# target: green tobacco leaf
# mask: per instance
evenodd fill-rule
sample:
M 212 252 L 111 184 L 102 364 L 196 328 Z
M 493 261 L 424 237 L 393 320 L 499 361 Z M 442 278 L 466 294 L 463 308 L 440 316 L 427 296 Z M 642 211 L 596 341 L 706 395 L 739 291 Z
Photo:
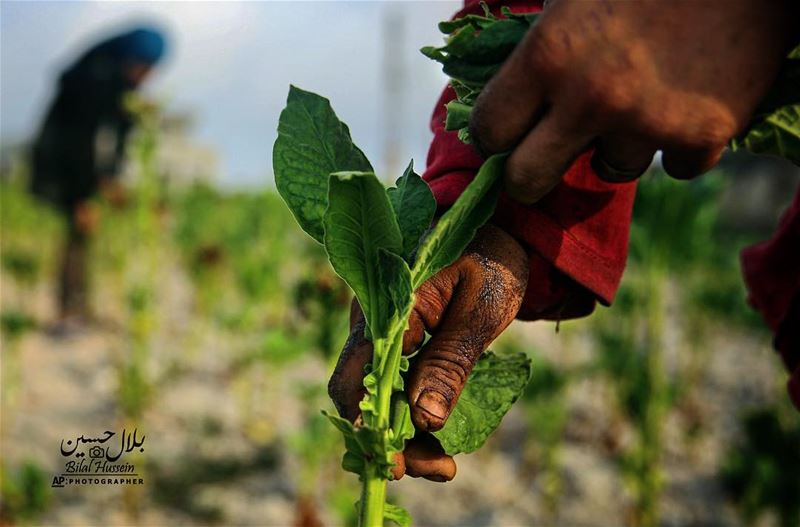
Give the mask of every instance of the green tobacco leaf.
M 768 154 L 783 157 L 800 166 L 800 104 L 795 104 L 778 109 L 750 128 L 744 136 L 733 143 L 734 148 L 744 148 L 756 154 Z
M 470 15 L 464 18 L 440 24 L 440 30 L 449 35 L 445 45 L 437 48 L 429 46 L 421 50 L 424 55 L 441 63 L 445 73 L 453 79 L 475 88 L 481 88 L 494 74 L 524 36 L 538 15 L 512 15 L 504 20 L 490 15 L 485 17 Z
M 361 411 L 363 419 L 365 423 L 374 424 L 377 422 L 378 411 L 377 404 L 377 397 L 379 378 L 379 371 L 370 369 L 369 374 L 365 375 L 363 383 L 366 391 L 362 399 L 359 403 L 359 408 Z M 372 367 L 371 362 L 367 368 Z
M 506 6 L 502 6 L 501 11 L 502 15 L 508 18 L 524 21 L 530 25 L 532 25 L 540 15 L 540 13 L 515 13 L 511 11 L 511 9 Z
M 392 327 L 396 331 L 405 331 L 404 326 L 413 305 L 413 291 L 411 283 L 411 272 L 406 262 L 400 256 L 380 247 L 378 251 L 378 271 L 381 290 L 387 297 L 391 307 L 390 311 L 393 315 Z M 389 337 L 393 336 L 390 332 Z
M 412 284 L 415 291 L 428 278 L 457 259 L 474 237 L 476 232 L 493 214 L 499 193 L 506 155 L 496 155 L 489 158 L 481 167 L 475 178 L 464 191 L 456 202 L 439 220 L 420 245 L 412 272 Z
M 446 34 L 450 34 L 463 27 L 469 25 L 473 27 L 474 29 L 479 30 L 489 26 L 496 20 L 496 18 L 469 14 L 465 16 L 451 21 L 443 21 L 438 24 L 440 32 Z
M 456 93 L 458 101 L 470 108 L 470 112 L 475 101 L 480 93 L 480 91 L 454 80 L 450 83 Z
M 392 396 L 392 419 L 390 445 L 394 451 L 399 452 L 404 449 L 405 442 L 413 437 L 415 433 L 415 428 L 412 421 L 410 408 L 405 393 L 399 391 Z
M 339 172 L 330 175 L 328 206 L 323 218 L 324 230 L 324 242 L 332 267 L 348 284 L 354 292 L 364 313 L 373 338 L 386 337 L 392 312 L 389 293 L 382 285 L 378 274 L 380 268 L 379 249 L 398 254 L 403 250 L 401 233 L 384 188 L 373 173 L 353 172 Z
M 408 166 L 402 177 L 398 178 L 394 187 L 387 190 L 388 196 L 398 221 L 403 238 L 403 251 L 401 255 L 407 262 L 411 262 L 411 256 L 416 249 L 420 239 L 430 225 L 436 210 L 436 202 L 428 185 L 413 171 L 413 160 Z
M 447 61 L 443 66 L 443 72 L 450 77 L 456 79 L 464 84 L 474 88 L 485 85 L 497 72 L 500 69 L 501 63 L 491 64 L 473 64 L 462 59 L 454 58 Z
M 473 107 L 457 100 L 451 100 L 446 106 L 447 113 L 446 116 L 445 129 L 450 131 L 468 127 L 472 108 Z
M 384 518 L 395 523 L 401 527 L 411 527 L 412 523 L 412 519 L 408 511 L 399 506 L 387 502 L 384 506 Z
M 329 100 L 291 85 L 286 106 L 280 116 L 277 138 L 273 148 L 273 168 L 277 190 L 288 206 L 303 229 L 316 240 L 323 244 L 323 216 L 327 207 L 329 174 L 342 171 L 357 171 L 372 172 L 372 167 L 362 152 L 353 144 L 347 126 L 339 120 L 331 107 Z
M 472 64 L 500 64 L 506 59 L 525 35 L 530 26 L 526 21 L 517 19 L 501 19 L 490 25 L 481 31 L 476 32 L 468 28 L 460 30 L 459 34 L 470 31 L 472 38 L 459 40 L 460 46 L 451 46 L 456 40 L 451 40 L 448 44 L 447 49 L 456 56 L 465 59 Z
M 355 427 L 350 421 L 322 410 L 322 414 L 344 435 L 346 451 L 342 461 L 342 467 L 347 471 L 362 475 L 366 458 L 379 462 L 387 458 L 387 454 L 381 438 L 381 431 L 365 426 Z M 385 461 L 381 463 L 386 471 L 390 470 L 391 465 Z
M 469 453 L 481 447 L 492 432 L 497 428 L 503 417 L 522 393 L 531 376 L 531 360 L 523 353 L 500 356 L 486 351 L 474 368 L 455 406 L 444 427 L 433 435 L 439 440 L 447 454 Z
M 411 285 L 411 274 L 407 263 L 400 256 L 379 248 L 378 255 L 378 272 L 381 291 L 386 296 L 389 307 L 390 318 L 387 326 L 385 342 L 390 343 L 395 341 L 406 330 L 408 317 L 413 306 L 413 291 Z M 391 367 L 395 369 L 392 380 L 393 389 L 399 391 L 403 390 L 403 378 L 400 372 L 407 371 L 409 361 L 400 359 L 399 371 L 396 364 L 387 366 L 387 361 L 391 347 L 375 342 L 371 366 L 373 370 L 365 376 L 364 383 L 367 393 L 359 405 L 363 412 L 369 411 L 375 414 L 375 397 L 377 393 L 378 378 L 387 367 Z
M 777 78 L 757 109 L 748 128 L 730 144 L 733 149 L 744 148 L 756 154 L 767 154 L 783 157 L 800 166 L 800 45 L 789 53 Z

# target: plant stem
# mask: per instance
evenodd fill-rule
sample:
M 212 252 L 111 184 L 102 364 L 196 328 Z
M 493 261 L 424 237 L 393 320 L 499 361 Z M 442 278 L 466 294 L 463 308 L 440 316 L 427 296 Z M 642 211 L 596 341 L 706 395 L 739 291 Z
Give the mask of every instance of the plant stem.
M 363 477 L 363 482 L 361 500 L 361 507 L 359 523 L 359 527 L 382 527 L 384 516 L 384 505 L 386 498 L 386 493 L 387 481 L 373 463 L 367 463 Z
M 388 439 L 390 433 L 391 413 L 391 401 L 394 388 L 394 377 L 399 370 L 402 353 L 402 343 L 403 331 L 399 331 L 385 339 L 374 339 L 374 356 L 383 357 L 382 364 L 374 365 L 380 372 L 377 390 L 377 417 L 375 425 L 383 434 L 384 440 Z M 382 527 L 384 523 L 384 506 L 386 499 L 387 480 L 380 463 L 376 463 L 371 460 L 367 460 L 362 477 L 361 512 L 359 523 L 359 527 Z M 401 328 L 405 329 L 406 324 L 402 324 Z
M 378 427 L 382 429 L 388 428 L 391 421 L 391 400 L 393 392 L 394 378 L 399 369 L 402 352 L 402 343 L 403 331 L 399 331 L 396 335 L 391 335 L 386 339 L 376 340 L 376 352 L 379 341 L 384 346 L 388 345 L 388 350 L 384 350 L 385 356 L 384 363 L 378 367 L 382 367 L 378 387 Z M 406 324 L 401 325 L 404 329 Z
M 388 428 L 390 423 L 391 377 L 390 373 L 391 353 L 391 344 L 389 338 L 375 339 L 373 357 L 382 357 L 381 364 L 373 364 L 373 368 L 380 372 L 379 377 L 376 396 L 377 400 L 377 414 L 374 426 L 382 430 Z M 387 391 L 387 377 L 390 383 Z
M 645 290 L 647 294 L 646 310 L 649 344 L 649 351 L 646 358 L 645 371 L 650 387 L 650 395 L 646 403 L 640 432 L 642 445 L 642 466 L 639 501 L 639 523 L 644 527 L 651 527 L 659 524 L 659 499 L 661 488 L 662 425 L 666 410 L 667 387 L 662 362 L 665 323 L 663 309 L 663 287 L 665 279 L 665 273 L 657 262 L 648 269 L 645 279 Z

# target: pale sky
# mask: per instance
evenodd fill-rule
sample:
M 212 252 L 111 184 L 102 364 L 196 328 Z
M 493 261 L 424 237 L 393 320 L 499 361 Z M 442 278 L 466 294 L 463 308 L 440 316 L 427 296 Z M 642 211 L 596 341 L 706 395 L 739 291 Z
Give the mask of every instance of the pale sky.
M 221 163 L 219 181 L 230 186 L 271 184 L 271 150 L 278 119 L 290 83 L 329 97 L 337 113 L 349 126 L 355 141 L 379 170 L 384 166 L 383 155 L 388 125 L 399 142 L 400 157 L 415 159 L 415 165 L 422 170 L 430 134 L 428 127 L 429 115 L 446 80 L 439 67 L 421 55 L 418 48 L 443 41 L 435 25 L 461 7 L 459 1 L 390 2 L 333 1 L 329 2 L 199 2 L 195 1 L 45 2 L 1 0 L 0 5 L 0 139 L 4 143 L 20 143 L 35 133 L 60 71 L 96 39 L 140 21 L 154 23 L 168 31 L 170 55 L 148 83 L 147 92 L 168 102 L 168 108 L 195 114 L 197 140 L 217 148 Z M 399 100 L 387 100 L 383 57 L 387 55 L 403 73 Z M 385 48 L 383 35 L 389 21 L 401 20 L 403 40 Z

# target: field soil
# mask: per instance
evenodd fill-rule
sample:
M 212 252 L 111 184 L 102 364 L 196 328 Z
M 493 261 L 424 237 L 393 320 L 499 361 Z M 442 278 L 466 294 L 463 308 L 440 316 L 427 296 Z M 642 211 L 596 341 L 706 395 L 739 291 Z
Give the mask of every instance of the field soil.
M 53 313 L 49 282 L 38 285 L 28 302 L 40 326 L 14 343 L 3 341 L 3 372 L 2 459 L 9 468 L 30 460 L 49 477 L 64 469 L 59 447 L 63 439 L 134 427 L 147 438 L 145 450 L 136 460 L 145 481 L 144 486 L 86 486 L 50 489 L 50 504 L 30 522 L 37 525 L 296 525 L 305 507 L 312 510 L 301 523 L 337 525 L 343 521 L 330 505 L 331 474 L 339 471 L 336 458 L 320 470 L 318 484 L 301 492 L 299 477 L 304 461 L 289 445 L 302 430 L 308 410 L 293 387 L 302 382 L 325 384 L 327 365 L 312 356 L 276 371 L 261 363 L 242 373 L 233 369 L 233 359 L 246 342 L 232 333 L 194 323 L 191 287 L 178 264 L 161 266 L 167 288 L 147 367 L 156 387 L 141 419 L 124 421 L 118 410 L 118 365 L 131 350 L 123 313 L 105 308 L 102 289 L 94 297 L 103 323 L 66 336 L 52 332 Z M 547 484 L 525 442 L 529 432 L 523 411 L 515 406 L 485 450 L 458 458 L 458 477 L 447 485 L 406 478 L 389 486 L 394 500 L 409 509 L 418 526 L 512 526 L 551 525 L 597 527 L 630 524 L 632 495 L 617 471 L 616 456 L 633 436 L 618 414 L 609 382 L 593 377 L 570 384 L 567 391 L 568 421 L 558 457 L 562 484 L 558 505 L 547 504 L 544 497 Z M 717 476 L 723 454 L 738 438 L 740 413 L 781 398 L 784 375 L 766 335 L 741 332 L 732 326 L 710 328 L 703 374 L 695 383 L 687 403 L 670 414 L 666 427 L 662 508 L 662 525 L 740 525 L 740 520 L 726 500 Z M 506 336 L 562 367 L 577 367 L 592 360 L 591 341 L 586 322 L 567 322 L 558 334 L 551 323 L 515 323 Z M 3 277 L 4 299 L 15 297 L 14 283 Z M 344 477 L 355 493 L 355 477 Z

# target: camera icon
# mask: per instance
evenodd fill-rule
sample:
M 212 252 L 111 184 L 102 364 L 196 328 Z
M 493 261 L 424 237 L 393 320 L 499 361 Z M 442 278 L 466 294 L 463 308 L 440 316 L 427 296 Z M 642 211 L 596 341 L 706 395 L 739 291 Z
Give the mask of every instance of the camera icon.
M 104 457 L 105 455 L 105 449 L 102 448 L 98 446 L 95 446 L 89 449 L 89 456 L 94 459 Z

